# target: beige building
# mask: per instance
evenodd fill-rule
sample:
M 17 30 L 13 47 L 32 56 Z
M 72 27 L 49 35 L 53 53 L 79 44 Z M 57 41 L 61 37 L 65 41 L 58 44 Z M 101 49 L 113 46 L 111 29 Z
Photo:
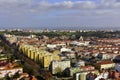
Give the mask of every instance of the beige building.
M 115 63 L 111 61 L 101 61 L 95 64 L 95 65 L 97 69 L 105 69 L 114 68 L 115 67 Z
M 66 68 L 70 68 L 71 64 L 70 66 L 70 61 L 68 60 L 64 60 L 66 61 L 52 61 L 51 67 L 52 69 L 52 74 L 57 74 L 55 73 L 63 72 Z

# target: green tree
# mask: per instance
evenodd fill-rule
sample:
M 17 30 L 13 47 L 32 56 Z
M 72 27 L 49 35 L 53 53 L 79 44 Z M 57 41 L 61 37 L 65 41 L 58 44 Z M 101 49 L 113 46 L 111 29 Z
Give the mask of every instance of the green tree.
M 56 73 L 58 77 L 61 77 L 62 75 L 62 69 L 60 67 L 56 67 L 58 68 L 55 68 Z
M 20 76 L 19 72 L 16 72 L 14 76 L 13 75 L 13 79 L 19 78 Z
M 6 74 L 4 80 L 11 80 L 11 79 L 8 74 Z

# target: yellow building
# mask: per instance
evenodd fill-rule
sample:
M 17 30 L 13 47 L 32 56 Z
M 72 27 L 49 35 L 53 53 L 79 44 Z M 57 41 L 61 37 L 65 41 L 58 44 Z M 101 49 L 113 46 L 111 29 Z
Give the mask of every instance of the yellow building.
M 49 67 L 51 60 L 51 55 L 47 56 L 44 56 L 43 59 L 43 67 Z
M 20 46 L 19 49 L 20 50 L 24 53 L 22 54 L 25 54 L 27 56 L 31 59 L 40 64 L 44 67 L 49 67 L 50 64 L 52 60 L 60 60 L 60 58 L 58 54 L 59 54 L 59 51 L 55 51 L 55 53 L 50 53 L 44 50 L 46 49 L 44 47 L 40 48 L 35 48 L 34 46 L 30 45 L 24 45 L 24 44 Z
M 36 59 L 38 63 L 42 63 L 43 61 L 42 60 L 44 55 L 41 53 L 39 55 L 38 53 L 37 59 Z
M 33 61 L 34 60 L 36 52 L 34 51 L 32 51 L 30 57 Z
M 60 60 L 60 57 L 57 55 L 51 55 L 53 54 L 45 56 L 43 58 L 43 66 L 45 67 L 49 67 L 49 66 L 51 62 L 51 61 L 56 60 Z
M 60 51 L 59 50 L 55 50 L 54 49 L 53 54 L 60 54 Z
M 26 54 L 29 58 L 31 55 L 32 51 L 33 50 L 29 49 L 27 54 Z

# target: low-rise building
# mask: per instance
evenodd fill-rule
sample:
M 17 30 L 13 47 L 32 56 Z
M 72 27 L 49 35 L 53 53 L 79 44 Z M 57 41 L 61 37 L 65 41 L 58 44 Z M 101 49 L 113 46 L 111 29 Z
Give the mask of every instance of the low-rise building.
M 99 70 L 89 70 L 87 71 L 86 71 L 75 73 L 74 78 L 74 80 L 88 80 L 88 77 L 89 79 L 90 80 L 94 80 L 97 75 L 98 71 Z M 91 77 L 89 77 L 89 76 L 90 76 Z
M 18 72 L 19 74 L 22 73 L 23 73 L 23 68 L 21 67 L 14 67 L 13 68 L 14 64 L 8 64 L 4 66 L 1 66 L 0 69 L 0 78 L 2 78 L 6 76 L 6 75 L 11 76 L 12 76 L 16 73 Z
M 75 67 L 85 66 L 85 61 L 79 60 L 75 63 Z
M 111 61 L 100 61 L 94 65 L 97 67 L 95 68 L 100 69 L 105 69 L 114 68 L 115 67 L 115 63 Z
M 93 66 L 83 66 L 79 67 L 75 67 L 69 68 L 70 69 L 66 70 L 66 73 L 68 73 L 68 76 L 72 76 L 76 73 L 86 71 L 95 70 L 95 67 Z

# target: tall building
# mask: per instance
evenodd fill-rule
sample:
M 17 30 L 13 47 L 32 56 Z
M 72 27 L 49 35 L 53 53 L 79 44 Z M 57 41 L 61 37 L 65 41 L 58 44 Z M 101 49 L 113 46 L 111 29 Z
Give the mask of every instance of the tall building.
M 71 64 L 70 66 L 70 60 L 66 60 L 64 61 L 52 61 L 51 65 L 52 73 L 53 74 L 60 73 L 58 72 L 63 72 L 66 68 L 70 68 Z

